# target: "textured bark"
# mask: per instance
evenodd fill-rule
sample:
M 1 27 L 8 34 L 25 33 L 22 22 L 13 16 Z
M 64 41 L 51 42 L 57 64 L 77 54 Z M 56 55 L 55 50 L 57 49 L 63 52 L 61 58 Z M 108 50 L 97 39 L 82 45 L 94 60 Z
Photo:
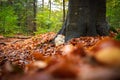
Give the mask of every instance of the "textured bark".
M 66 20 L 62 28 L 58 33 L 58 34 L 62 34 L 66 36 L 65 38 L 66 40 L 67 41 L 72 38 L 74 38 L 82 36 L 93 36 L 102 35 L 104 36 L 108 34 L 108 31 L 106 19 L 106 0 L 69 0 L 68 12 Z
M 108 35 L 109 27 L 109 26 L 106 20 L 106 0 L 98 0 L 97 7 L 97 12 L 96 25 L 98 34 L 102 36 L 103 34 L 103 36 Z

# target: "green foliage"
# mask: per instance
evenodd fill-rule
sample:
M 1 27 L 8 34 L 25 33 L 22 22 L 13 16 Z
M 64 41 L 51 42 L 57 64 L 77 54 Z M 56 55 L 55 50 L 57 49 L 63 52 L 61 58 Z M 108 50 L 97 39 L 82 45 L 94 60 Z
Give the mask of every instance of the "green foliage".
M 108 0 L 107 3 L 107 18 L 109 22 L 111 27 L 120 28 L 120 0 Z
M 18 21 L 17 19 L 19 28 L 19 33 L 27 35 L 32 34 L 34 30 L 33 29 L 34 25 L 33 24 L 34 19 L 35 21 L 34 16 L 34 12 L 33 8 L 34 8 L 33 4 L 33 0 L 14 0 L 14 6 L 13 4 L 14 8 L 14 9 L 16 13 L 15 13 L 18 17 Z
M 17 16 L 13 13 L 15 13 L 12 7 L 10 6 L 0 6 L 1 7 L 0 10 L 0 34 L 2 34 L 6 36 L 7 35 L 11 35 L 17 32 L 17 30 L 18 26 L 16 26 L 17 20 Z
M 116 37 L 115 35 L 115 39 L 120 40 L 120 33 L 118 33 Z
M 34 1 L 32 0 L 11 0 L 13 1 L 9 0 L 2 0 L 2 2 L 0 4 L 0 34 L 6 35 L 10 35 L 15 33 L 26 34 L 24 35 L 28 34 L 26 35 L 32 34 L 35 29 L 34 23 L 36 22 L 37 26 L 37 31 L 35 32 L 36 34 L 48 32 L 52 31 L 57 32 L 60 28 L 62 24 L 62 8 L 57 11 L 58 10 L 52 11 L 51 12 L 50 6 L 45 4 L 44 9 L 42 6 L 38 6 L 38 10 L 37 12 L 39 13 L 35 14 L 34 14 L 35 12 L 34 11 L 35 7 L 33 5 Z M 55 4 L 62 7 L 61 2 L 62 1 L 56 1 L 56 2 L 54 1 Z M 36 21 L 35 19 L 36 16 Z M 59 3 L 61 4 L 58 4 Z
M 51 32 L 56 32 L 61 28 L 62 24 L 62 11 L 51 11 L 47 8 L 43 9 L 45 10 L 39 10 L 39 12 L 37 14 L 37 32 L 34 32 L 37 34 L 49 32 L 53 31 Z

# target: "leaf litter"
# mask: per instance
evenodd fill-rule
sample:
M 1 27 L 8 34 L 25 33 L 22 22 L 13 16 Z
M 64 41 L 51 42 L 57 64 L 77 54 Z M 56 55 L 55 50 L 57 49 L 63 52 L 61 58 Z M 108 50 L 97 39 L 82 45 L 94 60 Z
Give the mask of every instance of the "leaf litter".
M 86 37 L 74 38 L 67 42 L 61 45 L 57 46 L 51 42 L 54 38 L 56 34 L 52 32 L 49 33 L 43 34 L 42 34 L 35 36 L 31 38 L 18 41 L 14 43 L 6 44 L 0 44 L 0 80 L 99 80 L 97 79 L 102 80 L 120 79 L 120 67 L 113 66 L 111 67 L 110 65 L 104 64 L 95 59 L 95 56 L 96 52 L 92 50 L 94 50 L 94 48 L 98 48 L 95 46 L 98 46 L 97 43 L 100 42 L 105 39 L 111 40 L 113 39 L 108 36 L 106 37 L 102 36 L 92 37 Z M 120 41 L 118 41 L 118 46 L 117 46 L 120 50 Z

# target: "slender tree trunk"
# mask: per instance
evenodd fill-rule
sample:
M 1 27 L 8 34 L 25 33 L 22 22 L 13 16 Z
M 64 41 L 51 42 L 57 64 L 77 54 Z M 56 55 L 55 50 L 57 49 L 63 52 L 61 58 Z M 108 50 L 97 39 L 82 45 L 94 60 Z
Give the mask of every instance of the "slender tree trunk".
M 106 19 L 106 1 L 104 0 L 69 0 L 68 12 L 66 21 L 65 22 L 62 28 L 62 29 L 57 33 L 62 34 L 66 36 L 65 39 L 67 41 L 72 38 L 74 38 L 82 36 L 93 36 L 102 35 L 104 36 L 108 34 L 108 31 Z
M 44 8 L 44 0 L 42 0 L 42 11 Z
M 63 0 L 63 23 L 65 20 L 65 13 L 66 15 L 65 10 L 65 0 Z
M 25 21 L 24 26 L 27 27 L 28 30 L 28 0 L 26 0 L 26 4 L 25 11 Z M 29 27 L 29 29 L 30 29 L 30 28 Z M 27 32 L 28 34 L 28 31 Z
M 49 0 L 49 10 L 50 8 L 49 13 L 49 20 L 51 17 L 51 9 L 52 11 L 51 7 L 52 8 L 51 4 L 51 0 Z
M 37 8 L 37 0 L 34 0 L 33 5 L 33 10 L 34 14 L 33 12 L 34 16 L 34 22 L 33 25 L 34 23 L 33 30 L 36 31 L 36 20 Z

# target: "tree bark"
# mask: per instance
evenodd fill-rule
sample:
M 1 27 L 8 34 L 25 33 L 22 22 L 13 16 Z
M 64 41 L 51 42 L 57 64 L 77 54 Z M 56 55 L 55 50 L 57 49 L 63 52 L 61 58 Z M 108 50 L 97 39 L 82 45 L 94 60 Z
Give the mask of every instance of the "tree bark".
M 98 0 L 97 7 L 97 14 L 96 23 L 97 31 L 99 35 L 104 36 L 108 35 L 109 28 L 110 28 L 106 20 L 106 0 Z
M 108 35 L 108 28 L 106 20 L 106 0 L 69 0 L 68 12 L 66 20 L 62 28 L 58 33 L 58 34 L 62 34 L 65 35 L 65 40 L 67 41 L 72 38 L 76 38 L 82 36 L 95 36 L 99 35 L 103 36 Z
M 34 31 L 36 31 L 36 20 L 37 8 L 37 0 L 34 0 L 33 3 L 33 12 L 34 20 L 33 25 L 34 23 L 33 30 Z
M 63 23 L 65 20 L 65 0 L 63 0 Z
M 44 0 L 42 0 L 42 9 L 44 9 Z
M 51 9 L 52 11 L 51 7 L 52 8 L 51 4 L 51 0 L 49 0 L 49 20 L 51 17 Z

